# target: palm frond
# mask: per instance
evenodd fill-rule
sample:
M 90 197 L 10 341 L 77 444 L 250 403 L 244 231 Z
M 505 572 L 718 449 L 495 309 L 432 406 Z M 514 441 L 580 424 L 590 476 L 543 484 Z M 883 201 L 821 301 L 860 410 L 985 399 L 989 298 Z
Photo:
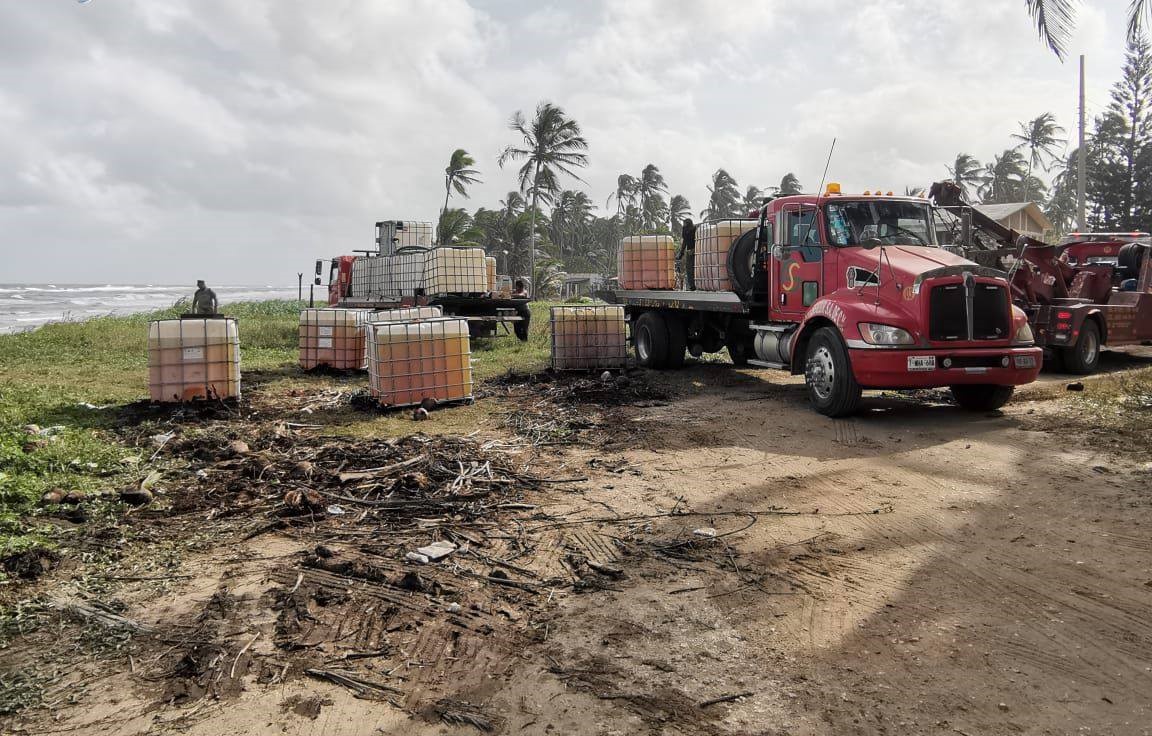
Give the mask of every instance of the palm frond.
M 1076 5 L 1074 0 L 1026 0 L 1028 11 L 1035 23 L 1039 37 L 1056 55 L 1061 61 L 1065 57 L 1068 43 L 1075 25 Z M 1145 0 L 1134 0 L 1141 3 Z

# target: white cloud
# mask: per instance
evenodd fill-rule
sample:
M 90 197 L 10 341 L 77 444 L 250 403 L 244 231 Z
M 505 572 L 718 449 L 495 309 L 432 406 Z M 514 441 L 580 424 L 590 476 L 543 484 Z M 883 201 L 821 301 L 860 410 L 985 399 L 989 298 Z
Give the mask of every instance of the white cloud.
M 467 206 L 493 205 L 515 186 L 515 168 L 499 170 L 494 159 L 513 138 L 506 121 L 516 108 L 529 112 L 544 98 L 562 106 L 584 126 L 592 151 L 584 186 L 601 206 L 622 170 L 636 173 L 650 161 L 661 167 L 674 192 L 688 195 L 695 209 L 703 207 L 709 175 L 724 166 L 743 184 L 772 185 L 788 170 L 815 188 L 833 136 L 839 139 L 830 174 L 850 188 L 896 189 L 937 179 L 957 151 L 987 159 L 1007 146 L 1017 122 L 1049 110 L 1071 131 L 1076 105 L 1075 62 L 1061 64 L 1038 42 L 1021 0 L 940 3 L 929 0 L 817 0 L 802 5 L 784 0 L 639 0 L 599 2 L 512 0 L 345 0 L 336 4 L 261 0 L 99 0 L 85 5 L 45 0 L 0 7 L 0 168 L 0 243 L 8 279 L 170 281 L 187 277 L 184 269 L 208 256 L 219 264 L 213 282 L 291 282 L 310 259 L 368 246 L 373 221 L 386 217 L 433 219 L 443 197 L 441 170 L 454 147 L 471 150 L 485 179 Z M 1124 0 L 1102 0 L 1083 7 L 1072 54 L 1089 53 L 1090 110 L 1103 107 L 1122 60 Z M 49 248 L 65 257 L 48 261 L 17 257 L 31 248 Z

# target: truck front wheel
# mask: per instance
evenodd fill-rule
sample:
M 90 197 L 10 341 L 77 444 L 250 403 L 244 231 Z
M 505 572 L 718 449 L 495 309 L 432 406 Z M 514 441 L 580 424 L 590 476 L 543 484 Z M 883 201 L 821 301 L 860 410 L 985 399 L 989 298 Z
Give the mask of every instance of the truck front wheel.
M 1076 344 L 1061 351 L 1061 356 L 1065 370 L 1070 373 L 1084 375 L 1093 373 L 1097 370 L 1100 360 L 1101 341 L 1099 328 L 1094 319 L 1088 318 L 1082 325 Z
M 992 411 L 1000 408 L 1008 402 L 1014 392 L 1014 387 L 982 384 L 972 385 L 954 385 L 949 388 L 958 406 L 970 411 Z
M 643 367 L 656 369 L 664 367 L 668 359 L 669 338 L 667 326 L 662 316 L 655 312 L 645 312 L 639 316 L 635 324 L 633 336 L 638 363 Z
M 844 417 L 855 413 L 859 407 L 862 391 L 854 376 L 846 347 L 835 329 L 823 326 L 815 332 L 808 345 L 805 366 L 805 379 L 810 402 L 816 411 L 830 417 Z

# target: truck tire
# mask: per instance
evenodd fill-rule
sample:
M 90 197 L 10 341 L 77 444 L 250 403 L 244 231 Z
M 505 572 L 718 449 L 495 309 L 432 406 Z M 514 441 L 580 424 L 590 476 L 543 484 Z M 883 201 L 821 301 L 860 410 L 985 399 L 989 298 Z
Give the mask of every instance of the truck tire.
M 663 318 L 659 313 L 649 311 L 640 315 L 635 324 L 633 334 L 636 355 L 639 365 L 648 368 L 657 369 L 662 368 L 667 364 L 669 339 L 667 327 Z
M 852 415 L 858 410 L 863 390 L 855 379 L 847 349 L 838 332 L 833 327 L 821 327 L 814 334 L 808 344 L 805 359 L 805 381 L 810 402 L 816 411 L 830 417 L 843 417 Z
M 1083 375 L 1093 373 L 1097 370 L 1100 361 L 1101 341 L 1099 327 L 1094 319 L 1088 318 L 1083 323 L 1076 343 L 1072 347 L 1061 349 L 1061 356 L 1066 372 Z
M 753 339 L 741 331 L 741 333 L 730 334 L 726 340 L 725 345 L 728 350 L 731 361 L 735 366 L 742 367 L 748 365 L 749 360 L 754 356 L 754 350 Z
M 743 295 L 749 294 L 753 287 L 754 260 L 756 248 L 757 231 L 755 228 L 740 235 L 731 245 L 728 252 L 727 270 L 733 291 Z
M 1014 386 L 1003 386 L 983 384 L 975 384 L 971 385 L 954 385 L 949 388 L 958 406 L 970 411 L 990 411 L 998 409 L 1008 402 L 1014 392 Z
M 674 315 L 665 316 L 665 322 L 668 335 L 666 366 L 672 368 L 679 368 L 683 366 L 686 358 L 687 340 L 687 330 L 683 319 Z

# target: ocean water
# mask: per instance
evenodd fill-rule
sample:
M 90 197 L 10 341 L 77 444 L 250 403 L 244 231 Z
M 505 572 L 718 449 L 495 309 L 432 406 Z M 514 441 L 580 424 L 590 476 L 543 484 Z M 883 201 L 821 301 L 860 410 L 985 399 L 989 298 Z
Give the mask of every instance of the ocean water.
M 190 285 L 39 284 L 0 284 L 0 333 L 9 333 L 34 328 L 49 322 L 68 320 L 83 320 L 97 316 L 143 312 L 171 306 L 180 298 L 191 299 L 196 287 L 194 283 Z M 211 286 L 222 305 L 232 301 L 254 301 L 272 299 L 296 299 L 298 290 L 294 284 L 290 287 L 264 286 Z

